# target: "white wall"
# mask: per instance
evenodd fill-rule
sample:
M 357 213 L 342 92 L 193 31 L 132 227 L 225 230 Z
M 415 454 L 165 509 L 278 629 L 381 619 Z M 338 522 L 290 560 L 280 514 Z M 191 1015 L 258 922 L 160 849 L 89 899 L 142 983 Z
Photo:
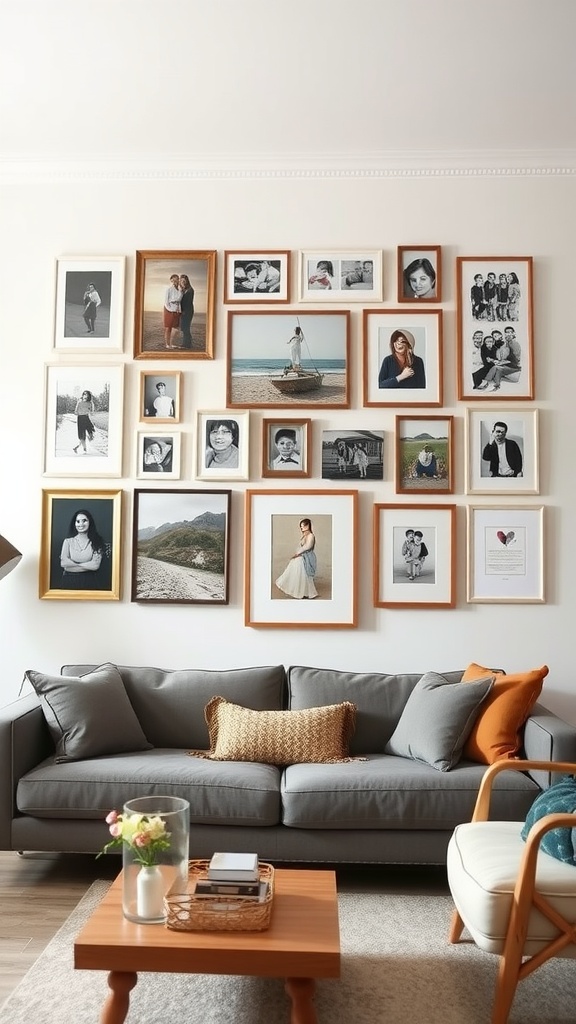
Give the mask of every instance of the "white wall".
M 54 671 L 65 661 L 149 663 L 167 667 L 221 667 L 282 662 L 365 670 L 444 670 L 477 661 L 514 671 L 548 663 L 551 671 L 545 685 L 545 703 L 576 723 L 573 666 L 574 557 L 573 552 L 575 350 L 572 319 L 575 272 L 576 182 L 570 175 L 386 176 L 371 179 L 339 176 L 200 179 L 123 180 L 121 175 L 103 180 L 6 184 L 3 192 L 0 266 L 3 300 L 0 306 L 3 396 L 0 408 L 3 461 L 0 508 L 0 530 L 25 553 L 21 564 L 0 586 L 0 644 L 3 666 L 0 701 L 14 698 L 26 667 Z M 173 487 L 211 486 L 193 483 L 193 427 L 197 408 L 225 407 L 225 312 L 222 302 L 222 254 L 224 249 L 285 248 L 340 248 L 355 246 L 384 249 L 385 307 L 396 305 L 395 246 L 417 242 L 443 246 L 445 331 L 445 412 L 456 416 L 456 494 L 430 499 L 458 505 L 458 602 L 454 611 L 381 609 L 372 607 L 372 504 L 396 500 L 393 480 L 394 416 L 396 409 L 362 409 L 360 307 L 353 309 L 351 360 L 353 395 L 351 410 L 312 412 L 314 431 L 313 476 L 297 486 L 331 487 L 320 479 L 319 447 L 322 429 L 365 426 L 385 430 L 385 480 L 360 486 L 359 629 L 353 630 L 252 629 L 243 626 L 242 594 L 243 574 L 244 484 L 225 484 L 233 488 L 230 603 L 228 607 L 139 605 L 130 603 L 131 497 L 134 486 L 134 451 L 139 370 L 161 365 L 131 359 L 135 249 L 216 248 L 219 253 L 215 360 L 169 364 L 184 371 L 183 476 Z M 521 501 L 546 505 L 546 605 L 473 605 L 465 602 L 465 505 L 491 503 L 491 498 L 464 495 L 464 409 L 455 396 L 455 255 L 534 255 L 536 403 L 541 412 L 541 495 Z M 126 401 L 124 431 L 124 477 L 120 480 L 72 480 L 41 477 L 44 364 L 53 359 L 54 258 L 60 254 L 128 255 L 125 324 Z M 119 603 L 38 600 L 41 488 L 116 487 L 124 490 L 123 597 Z M 271 410 L 251 412 L 251 487 L 269 485 L 260 476 L 260 421 Z

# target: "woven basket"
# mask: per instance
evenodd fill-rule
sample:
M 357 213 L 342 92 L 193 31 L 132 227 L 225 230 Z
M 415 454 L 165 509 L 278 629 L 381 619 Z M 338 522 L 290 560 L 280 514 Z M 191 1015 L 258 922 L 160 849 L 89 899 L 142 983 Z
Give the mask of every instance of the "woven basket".
M 268 883 L 267 894 L 262 901 L 257 897 L 240 897 L 220 895 L 198 897 L 193 894 L 197 881 L 207 879 L 209 861 L 205 860 L 189 861 L 188 892 L 170 894 L 165 897 L 166 927 L 173 930 L 190 931 L 262 931 L 269 927 L 271 917 L 274 887 L 274 869 L 270 864 L 259 862 L 259 881 Z

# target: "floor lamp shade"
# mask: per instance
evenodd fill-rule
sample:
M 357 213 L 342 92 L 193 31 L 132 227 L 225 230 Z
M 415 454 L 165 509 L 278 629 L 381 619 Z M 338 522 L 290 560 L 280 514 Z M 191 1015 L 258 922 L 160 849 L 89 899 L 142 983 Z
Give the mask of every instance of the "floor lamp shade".
M 21 559 L 22 555 L 10 542 L 0 535 L 0 580 L 4 578 L 18 563 Z

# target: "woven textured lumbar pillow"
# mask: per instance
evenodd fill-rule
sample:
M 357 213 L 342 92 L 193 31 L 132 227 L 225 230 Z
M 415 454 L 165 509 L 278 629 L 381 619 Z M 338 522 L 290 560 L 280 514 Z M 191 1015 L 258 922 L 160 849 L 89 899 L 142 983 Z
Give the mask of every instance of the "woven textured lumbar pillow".
M 349 740 L 355 728 L 356 706 L 350 702 L 293 711 L 286 710 L 278 711 L 254 710 L 230 703 L 220 696 L 215 696 L 206 705 L 205 714 L 210 740 L 210 751 L 190 751 L 191 755 L 226 761 L 244 761 L 283 765 L 299 763 L 319 763 L 348 761 Z

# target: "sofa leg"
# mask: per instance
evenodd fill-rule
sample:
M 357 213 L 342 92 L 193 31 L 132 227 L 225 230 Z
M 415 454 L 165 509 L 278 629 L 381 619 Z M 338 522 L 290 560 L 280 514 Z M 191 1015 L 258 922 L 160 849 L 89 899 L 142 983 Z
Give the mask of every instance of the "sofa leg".
M 455 943 L 459 942 L 462 932 L 464 929 L 464 923 L 457 910 L 454 910 L 451 921 L 449 936 L 449 943 Z

